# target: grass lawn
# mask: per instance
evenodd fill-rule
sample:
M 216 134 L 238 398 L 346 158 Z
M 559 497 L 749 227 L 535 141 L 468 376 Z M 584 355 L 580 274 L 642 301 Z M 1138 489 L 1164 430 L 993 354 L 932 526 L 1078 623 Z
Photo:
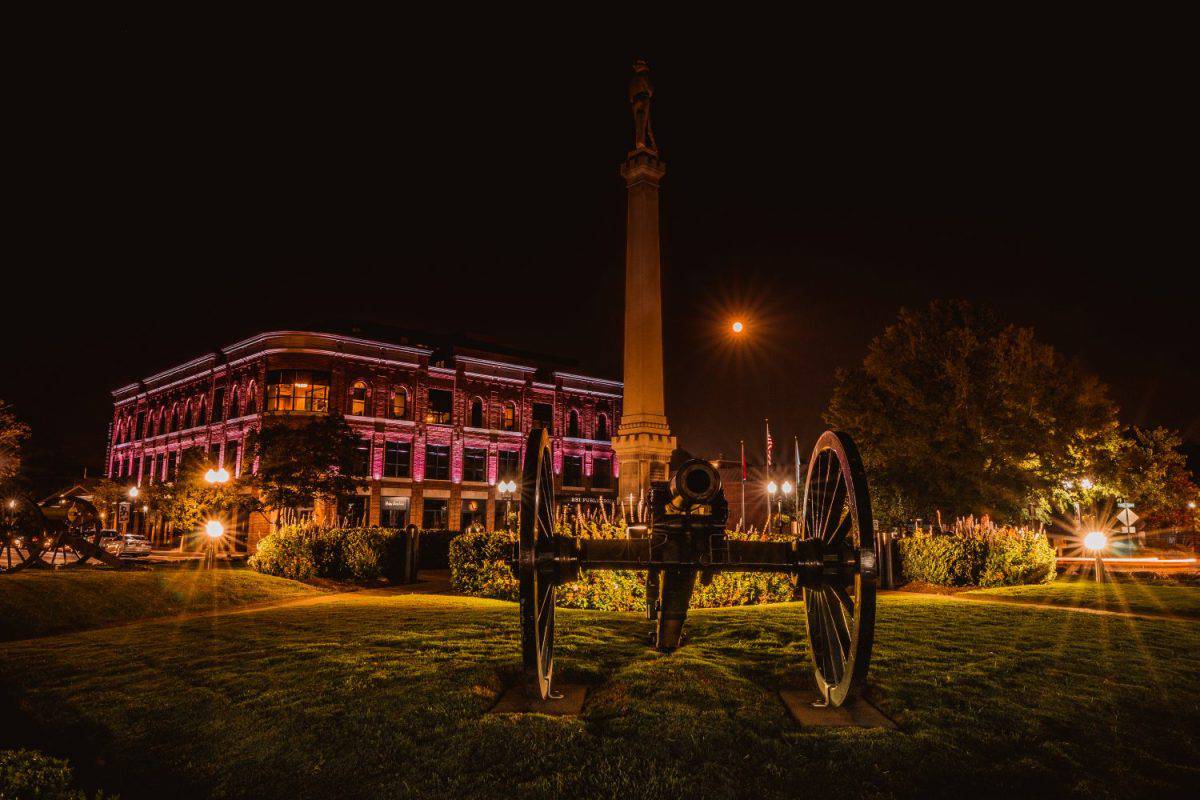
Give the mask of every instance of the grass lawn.
M 245 568 L 204 570 L 185 568 L 156 568 L 148 571 L 124 572 L 86 568 L 68 573 L 29 569 L 0 577 L 0 641 L 91 629 L 144 618 L 214 610 L 253 603 L 275 602 L 321 595 L 322 591 L 297 582 L 261 575 Z
M 965 594 L 977 596 L 992 596 L 1035 603 L 1043 603 L 1128 612 L 1168 614 L 1200 618 L 1200 586 L 1164 585 L 1130 581 L 1097 583 L 1091 578 L 1073 579 L 1061 578 L 1049 584 L 974 590 Z
M 896 594 L 881 600 L 870 691 L 876 703 L 899 723 L 902 732 L 795 728 L 775 690 L 810 685 L 800 604 L 693 612 L 689 644 L 671 656 L 656 655 L 641 644 L 646 624 L 635 614 L 561 611 L 558 666 L 562 678 L 593 686 L 582 717 L 571 719 L 484 715 L 519 664 L 515 605 L 471 598 L 357 593 L 333 596 L 317 604 L 235 615 L 164 621 L 0 645 L 0 726 L 6 745 L 27 744 L 70 758 L 85 780 L 126 797 L 413 798 L 717 798 L 948 797 L 1185 796 L 1200 783 L 1200 624 L 1101 616 Z

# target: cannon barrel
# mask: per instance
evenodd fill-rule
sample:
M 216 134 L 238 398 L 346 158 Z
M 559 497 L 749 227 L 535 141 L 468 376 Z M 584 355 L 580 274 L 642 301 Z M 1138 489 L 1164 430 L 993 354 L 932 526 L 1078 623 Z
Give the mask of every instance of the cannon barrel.
M 722 491 L 722 483 L 718 472 L 709 462 L 699 459 L 691 459 L 683 464 L 671 478 L 669 486 L 673 504 L 684 509 L 697 505 L 710 504 Z

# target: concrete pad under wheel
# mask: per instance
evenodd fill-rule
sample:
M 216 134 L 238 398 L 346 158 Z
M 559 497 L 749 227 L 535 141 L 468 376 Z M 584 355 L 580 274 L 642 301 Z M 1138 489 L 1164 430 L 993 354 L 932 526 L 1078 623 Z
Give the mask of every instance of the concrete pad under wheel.
M 822 699 L 816 690 L 781 690 L 780 695 L 792 718 L 802 727 L 845 727 L 876 728 L 897 730 L 896 724 L 879 710 L 864 699 L 857 699 L 837 708 L 830 706 L 817 708 L 813 704 Z
M 587 687 L 582 685 L 562 684 L 554 683 L 553 692 L 557 697 L 545 700 L 530 696 L 525 687 L 521 686 L 509 688 L 501 696 L 496 704 L 488 713 L 493 714 L 527 714 L 532 713 L 559 716 L 576 716 L 581 713 L 587 693 Z

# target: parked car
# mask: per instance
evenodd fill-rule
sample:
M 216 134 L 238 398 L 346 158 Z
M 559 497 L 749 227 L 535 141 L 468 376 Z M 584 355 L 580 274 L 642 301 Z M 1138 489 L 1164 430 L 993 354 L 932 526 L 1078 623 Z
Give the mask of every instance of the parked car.
M 122 558 L 130 559 L 147 558 L 151 553 L 151 546 L 148 540 L 143 534 L 130 533 L 120 534 L 113 531 L 103 533 L 101 541 L 101 545 L 105 550 Z

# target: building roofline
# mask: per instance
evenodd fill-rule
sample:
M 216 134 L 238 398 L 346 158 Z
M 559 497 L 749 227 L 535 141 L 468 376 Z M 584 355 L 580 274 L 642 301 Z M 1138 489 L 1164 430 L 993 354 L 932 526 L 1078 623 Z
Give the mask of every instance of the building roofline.
M 170 384 L 172 379 L 190 372 L 211 371 L 241 357 L 240 352 L 274 338 L 293 336 L 310 336 L 358 346 L 380 348 L 412 355 L 430 357 L 437 351 L 427 346 L 402 344 L 314 330 L 295 330 L 286 329 L 261 332 L 143 378 L 115 389 L 110 394 L 119 402 L 162 387 L 152 384 Z M 531 364 L 504 360 L 507 354 L 497 354 L 497 358 L 489 358 L 452 352 L 453 361 L 501 368 L 535 375 L 539 368 Z M 563 371 L 555 371 L 551 373 L 556 380 L 561 379 L 584 382 L 591 385 L 619 390 L 624 386 L 621 382 Z M 539 388 L 554 388 L 553 384 L 533 382 Z M 431 365 L 430 370 L 439 369 Z

